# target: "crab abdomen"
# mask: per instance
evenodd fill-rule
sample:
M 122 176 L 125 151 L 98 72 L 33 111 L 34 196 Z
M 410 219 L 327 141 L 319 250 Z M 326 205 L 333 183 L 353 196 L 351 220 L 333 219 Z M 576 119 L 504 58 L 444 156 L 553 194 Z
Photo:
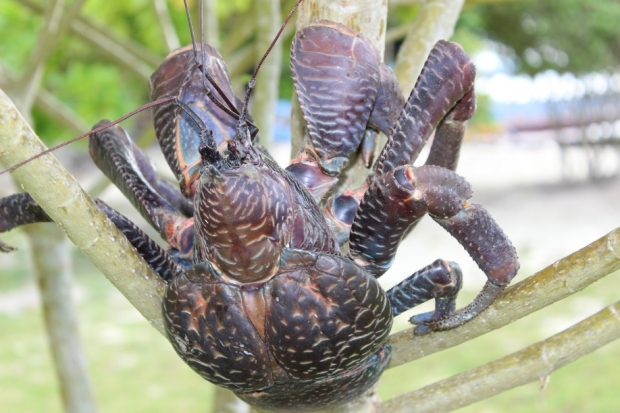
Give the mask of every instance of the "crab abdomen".
M 209 265 L 199 265 L 187 274 L 172 281 L 167 290 L 164 302 L 166 329 L 176 351 L 190 367 L 211 382 L 231 389 L 251 403 L 276 408 L 286 408 L 290 402 L 309 409 L 318 402 L 318 393 L 327 396 L 320 401 L 321 405 L 335 405 L 356 397 L 377 381 L 389 358 L 389 348 L 384 343 L 392 324 L 391 309 L 384 292 L 373 277 L 342 257 L 285 248 L 281 256 L 282 268 L 277 275 L 263 285 L 223 283 Z M 334 392 L 334 385 L 347 387 Z

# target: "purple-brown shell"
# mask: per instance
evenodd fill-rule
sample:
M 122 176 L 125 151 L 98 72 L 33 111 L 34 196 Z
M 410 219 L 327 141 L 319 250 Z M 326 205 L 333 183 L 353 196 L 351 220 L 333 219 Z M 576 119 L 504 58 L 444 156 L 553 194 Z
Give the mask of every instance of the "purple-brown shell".
M 377 51 L 367 39 L 341 24 L 325 21 L 320 21 L 298 32 L 293 41 L 291 49 L 291 67 L 294 83 L 311 140 L 323 169 L 336 173 L 358 147 L 369 119 L 379 87 L 380 77 L 380 59 Z
M 356 397 L 377 381 L 389 358 L 389 349 L 383 343 L 391 328 L 392 318 L 389 302 L 375 278 L 342 257 L 289 249 L 282 252 L 280 272 L 267 282 L 256 284 L 234 284 L 223 282 L 208 264 L 197 266 L 186 275 L 177 278 L 169 285 L 163 302 L 166 327 L 171 341 L 178 354 L 203 377 L 214 383 L 231 389 L 250 402 L 274 409 L 290 408 L 290 403 L 308 408 L 323 402 L 316 393 L 334 392 L 334 384 L 342 394 L 332 400 L 335 405 Z M 297 397 L 283 396 L 280 390 L 289 388 Z
M 171 52 L 151 77 L 149 83 L 151 101 L 163 98 L 175 96 L 188 105 L 205 124 L 206 128 L 212 131 L 217 146 L 234 137 L 236 120 L 217 106 L 206 96 L 203 81 L 204 76 L 198 65 L 191 45 Z M 173 101 L 155 107 L 153 111 L 155 131 L 164 156 L 178 180 L 182 191 L 189 197 L 193 196 L 195 187 L 194 182 L 198 179 L 200 166 L 200 155 L 198 149 L 200 143 L 199 128 Z M 205 70 L 209 72 L 230 102 L 236 102 L 224 61 L 217 51 L 209 45 L 203 44 L 205 64 Z M 202 59 L 200 45 L 198 45 L 198 59 Z M 213 90 L 206 79 L 209 88 Z

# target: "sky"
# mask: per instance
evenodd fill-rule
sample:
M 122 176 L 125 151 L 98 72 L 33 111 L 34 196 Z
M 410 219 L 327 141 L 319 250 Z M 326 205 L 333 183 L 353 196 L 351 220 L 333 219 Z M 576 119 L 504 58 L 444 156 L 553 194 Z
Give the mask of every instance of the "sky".
M 504 61 L 498 54 L 491 50 L 484 50 L 475 54 L 473 58 L 478 70 L 476 85 L 477 91 L 488 95 L 494 102 L 507 104 L 508 103 L 526 104 L 534 102 L 569 100 L 582 97 L 587 91 L 600 96 L 610 90 L 620 93 L 620 73 L 616 72 L 610 73 L 591 73 L 579 76 L 569 73 L 561 74 L 555 71 L 550 70 L 542 72 L 533 77 L 526 75 L 514 75 L 510 63 Z

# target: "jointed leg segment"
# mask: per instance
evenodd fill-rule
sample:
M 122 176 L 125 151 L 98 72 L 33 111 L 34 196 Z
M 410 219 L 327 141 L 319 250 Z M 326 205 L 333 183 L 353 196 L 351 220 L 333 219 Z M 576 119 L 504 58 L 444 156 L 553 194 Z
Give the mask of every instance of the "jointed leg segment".
M 193 213 L 193 206 L 173 185 L 157 176 L 150 160 L 131 140 L 121 127 L 112 127 L 91 136 L 89 149 L 94 162 L 104 173 L 123 193 L 145 218 L 173 248 L 188 256 L 192 254 L 193 240 L 193 221 L 191 217 Z M 103 120 L 97 126 L 108 122 Z
M 416 324 L 427 323 L 448 318 L 455 310 L 455 303 L 456 297 L 462 286 L 462 273 L 457 263 L 438 260 L 418 271 L 386 292 L 392 307 L 394 317 L 399 314 L 431 299 L 436 299 L 436 308 L 434 312 L 422 314 L 413 317 L 411 321 Z M 419 326 L 418 330 L 424 331 L 426 327 Z

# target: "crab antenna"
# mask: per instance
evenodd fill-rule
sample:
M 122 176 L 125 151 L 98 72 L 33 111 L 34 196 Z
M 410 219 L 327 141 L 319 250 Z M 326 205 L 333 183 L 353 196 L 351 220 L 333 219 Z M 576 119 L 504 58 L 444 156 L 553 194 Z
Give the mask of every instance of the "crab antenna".
M 206 41 L 204 33 L 204 0 L 200 0 L 199 7 L 199 16 L 200 34 L 200 38 L 202 43 L 205 43 Z
M 0 171 L 0 175 L 10 172 L 20 167 L 29 162 L 58 149 L 90 135 L 99 132 L 119 123 L 128 118 L 138 113 L 155 106 L 172 101 L 177 99 L 177 97 L 171 97 L 163 98 L 149 103 L 108 124 L 101 126 L 70 140 L 59 144 L 43 151 L 4 170 Z
M 185 9 L 191 37 L 194 54 L 195 55 L 197 55 L 197 50 L 195 38 L 194 34 L 193 25 L 191 20 L 191 16 L 188 5 L 187 0 L 184 0 L 184 5 Z
M 227 112 L 231 116 L 236 119 L 238 119 L 239 112 L 233 103 L 229 99 L 212 77 L 205 67 L 205 51 L 203 46 L 201 46 L 201 59 L 200 66 L 201 72 L 205 75 L 202 79 L 203 86 L 205 90 L 210 91 L 206 83 L 205 78 L 209 81 L 224 101 L 230 111 L 234 113 L 234 115 Z M 202 44 L 206 43 L 205 42 L 204 27 L 204 0 L 200 0 L 199 16 L 200 28 L 200 35 Z M 196 57 L 196 50 L 195 55 Z
M 282 24 L 279 30 L 274 39 L 265 53 L 257 65 L 248 84 L 246 94 L 244 101 L 242 110 L 239 116 L 239 123 L 242 125 L 247 125 L 246 118 L 247 114 L 247 110 L 249 103 L 249 99 L 256 82 L 256 77 L 260 68 L 267 57 L 275 45 L 282 33 L 284 29 L 294 13 L 302 2 L 304 0 L 298 0 L 294 7 L 291 10 Z
M 201 80 L 203 81 L 203 85 L 207 90 L 208 88 L 205 82 L 205 78 L 207 79 L 215 89 L 231 111 L 235 113 L 235 118 L 238 117 L 239 112 L 234 104 L 230 101 L 226 95 L 205 68 L 205 54 L 204 49 L 205 48 L 201 47 L 201 52 L 202 57 L 201 70 L 206 77 Z M 204 0 L 200 0 L 200 4 L 199 11 L 200 15 L 199 17 L 201 37 L 201 42 L 204 43 L 205 42 L 204 29 Z
M 207 85 L 204 78 L 202 80 L 206 95 L 207 95 L 212 102 L 230 116 L 238 120 L 239 114 L 235 106 L 230 101 L 211 76 L 204 68 L 204 52 L 203 41 L 201 40 L 201 48 L 202 62 L 199 61 L 198 56 L 197 45 L 194 33 L 193 25 L 191 20 L 191 16 L 187 0 L 184 0 L 184 4 L 191 37 L 195 61 L 199 64 L 202 72 L 224 101 L 223 103 L 213 94 Z M 200 12 L 201 37 L 204 38 L 202 24 L 202 0 L 201 0 L 200 5 L 201 10 Z

